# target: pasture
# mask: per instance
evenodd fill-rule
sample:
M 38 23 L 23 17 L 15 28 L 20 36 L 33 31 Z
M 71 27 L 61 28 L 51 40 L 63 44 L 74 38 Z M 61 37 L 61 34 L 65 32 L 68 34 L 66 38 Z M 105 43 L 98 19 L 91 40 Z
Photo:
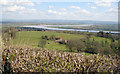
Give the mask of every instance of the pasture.
M 62 38 L 67 40 L 72 39 L 79 39 L 87 37 L 85 36 L 87 35 L 74 34 L 60 33 L 48 31 L 47 32 L 45 31 L 19 31 L 21 32 L 17 32 L 15 39 L 14 39 L 11 41 L 10 42 L 12 45 L 17 46 L 25 46 L 34 47 L 38 47 L 38 42 L 40 41 L 41 37 L 42 36 L 48 35 L 46 36 L 50 37 L 52 35 L 53 35 L 57 37 L 62 37 Z M 47 42 L 45 46 L 46 49 L 53 50 L 61 50 L 66 51 L 69 49 L 66 47 L 67 46 L 62 44 L 56 43 L 53 41 L 47 40 Z M 104 43 L 106 39 L 109 43 L 110 45 L 111 41 L 110 39 L 98 37 L 93 36 L 89 39 L 92 40 L 93 40 L 94 37 L 94 40 L 100 42 L 104 41 Z

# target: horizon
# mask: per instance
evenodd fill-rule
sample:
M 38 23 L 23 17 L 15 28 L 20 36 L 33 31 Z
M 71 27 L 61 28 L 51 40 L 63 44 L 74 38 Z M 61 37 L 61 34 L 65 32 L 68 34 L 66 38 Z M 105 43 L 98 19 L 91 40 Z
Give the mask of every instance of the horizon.
M 102 20 L 104 21 L 100 20 L 76 20 L 72 19 L 74 20 L 70 19 L 3 19 L 0 21 L 4 22 L 2 21 L 7 21 L 5 22 L 10 21 L 31 21 L 31 20 L 35 21 L 39 21 L 43 20 L 43 21 L 47 20 L 51 21 L 49 20 L 54 21 L 52 20 L 61 21 L 90 21 L 97 22 L 95 21 L 102 22 L 119 22 L 117 21 L 110 21 Z
M 111 24 L 109 23 L 114 24 L 118 23 L 118 21 L 108 21 L 94 20 L 71 20 L 57 19 L 3 19 L 1 20 L 0 21 L 1 22 L 19 22 L 17 23 L 22 22 L 32 22 L 30 23 L 34 22 L 38 23 L 37 22 L 39 23 L 42 22 L 46 23 L 44 22 L 49 23 L 47 22 L 54 23 L 58 23 L 56 22 L 60 23 L 61 22 L 62 23 L 63 21 L 63 24 L 68 22 L 73 23 L 76 22 L 74 23 L 78 23 L 79 21 L 79 25 L 81 23 L 85 23 L 85 21 L 87 25 L 88 22 L 91 22 L 91 25 L 93 22 L 93 24 L 97 22 L 98 23 L 99 21 L 99 24 L 102 23 L 100 24 L 104 23 L 109 24 L 107 23 Z M 68 24 L 69 24 L 70 23 L 68 23 Z

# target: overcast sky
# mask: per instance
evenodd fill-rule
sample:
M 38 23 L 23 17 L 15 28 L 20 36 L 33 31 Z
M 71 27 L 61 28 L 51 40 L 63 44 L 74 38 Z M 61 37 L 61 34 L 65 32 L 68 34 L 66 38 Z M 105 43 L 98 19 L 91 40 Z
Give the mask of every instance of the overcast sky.
M 47 2 L 46 0 L 43 2 L 40 0 L 34 1 L 36 0 L 0 0 L 0 5 L 2 5 L 2 12 L 0 12 L 0 15 L 2 15 L 2 19 L 54 19 L 71 20 L 90 20 L 107 21 L 117 21 L 118 19 L 118 3 L 117 1 L 119 0 L 101 0 L 97 1 L 99 0 L 90 1 L 86 2 L 88 1 L 83 2 L 85 1 L 74 2 L 76 1 L 72 2 L 68 1 L 70 2 L 65 1 L 64 3 L 64 1 L 54 2 Z

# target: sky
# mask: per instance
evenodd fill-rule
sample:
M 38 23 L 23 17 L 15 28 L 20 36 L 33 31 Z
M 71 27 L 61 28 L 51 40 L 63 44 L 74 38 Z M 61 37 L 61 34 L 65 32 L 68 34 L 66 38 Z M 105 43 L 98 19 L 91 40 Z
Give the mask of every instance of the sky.
M 83 0 L 80 1 L 76 0 L 77 1 L 69 0 L 55 0 L 47 0 L 42 1 L 40 0 L 0 0 L 0 8 L 2 9 L 0 13 L 0 19 L 15 19 L 19 20 L 24 19 L 50 19 L 67 20 L 89 20 L 106 21 L 118 21 L 118 0 L 90 0 L 92 1 L 86 0 L 87 1 Z M 49 2 L 50 1 L 52 2 Z

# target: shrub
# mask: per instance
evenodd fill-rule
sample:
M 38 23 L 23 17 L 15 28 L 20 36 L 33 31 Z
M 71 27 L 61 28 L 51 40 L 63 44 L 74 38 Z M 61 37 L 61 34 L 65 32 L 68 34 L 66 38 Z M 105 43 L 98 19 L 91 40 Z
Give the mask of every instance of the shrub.
M 15 38 L 16 36 L 16 34 L 17 30 L 13 27 L 9 27 L 6 29 L 2 29 L 2 37 L 4 41 L 5 45 L 9 45 L 8 41 L 9 41 Z
M 45 36 L 41 36 L 42 39 L 44 39 L 48 40 L 48 36 L 46 34 Z
M 49 39 L 54 41 L 56 38 L 54 35 L 51 35 Z
M 41 39 L 38 44 L 38 47 L 44 48 L 46 44 L 46 40 L 45 39 Z
M 16 57 L 16 55 L 14 53 L 10 55 L 10 60 L 14 60 Z
M 77 52 L 82 51 L 86 50 L 85 49 L 85 45 L 83 41 L 79 40 L 68 40 L 67 45 L 66 43 L 67 47 L 71 50 L 69 51 L 77 50 Z
M 14 39 L 16 35 L 16 31 L 17 32 L 15 28 L 13 27 L 9 27 L 9 28 L 2 30 L 3 34 L 4 37 L 4 34 L 8 33 L 6 34 L 8 34 L 10 38 Z

